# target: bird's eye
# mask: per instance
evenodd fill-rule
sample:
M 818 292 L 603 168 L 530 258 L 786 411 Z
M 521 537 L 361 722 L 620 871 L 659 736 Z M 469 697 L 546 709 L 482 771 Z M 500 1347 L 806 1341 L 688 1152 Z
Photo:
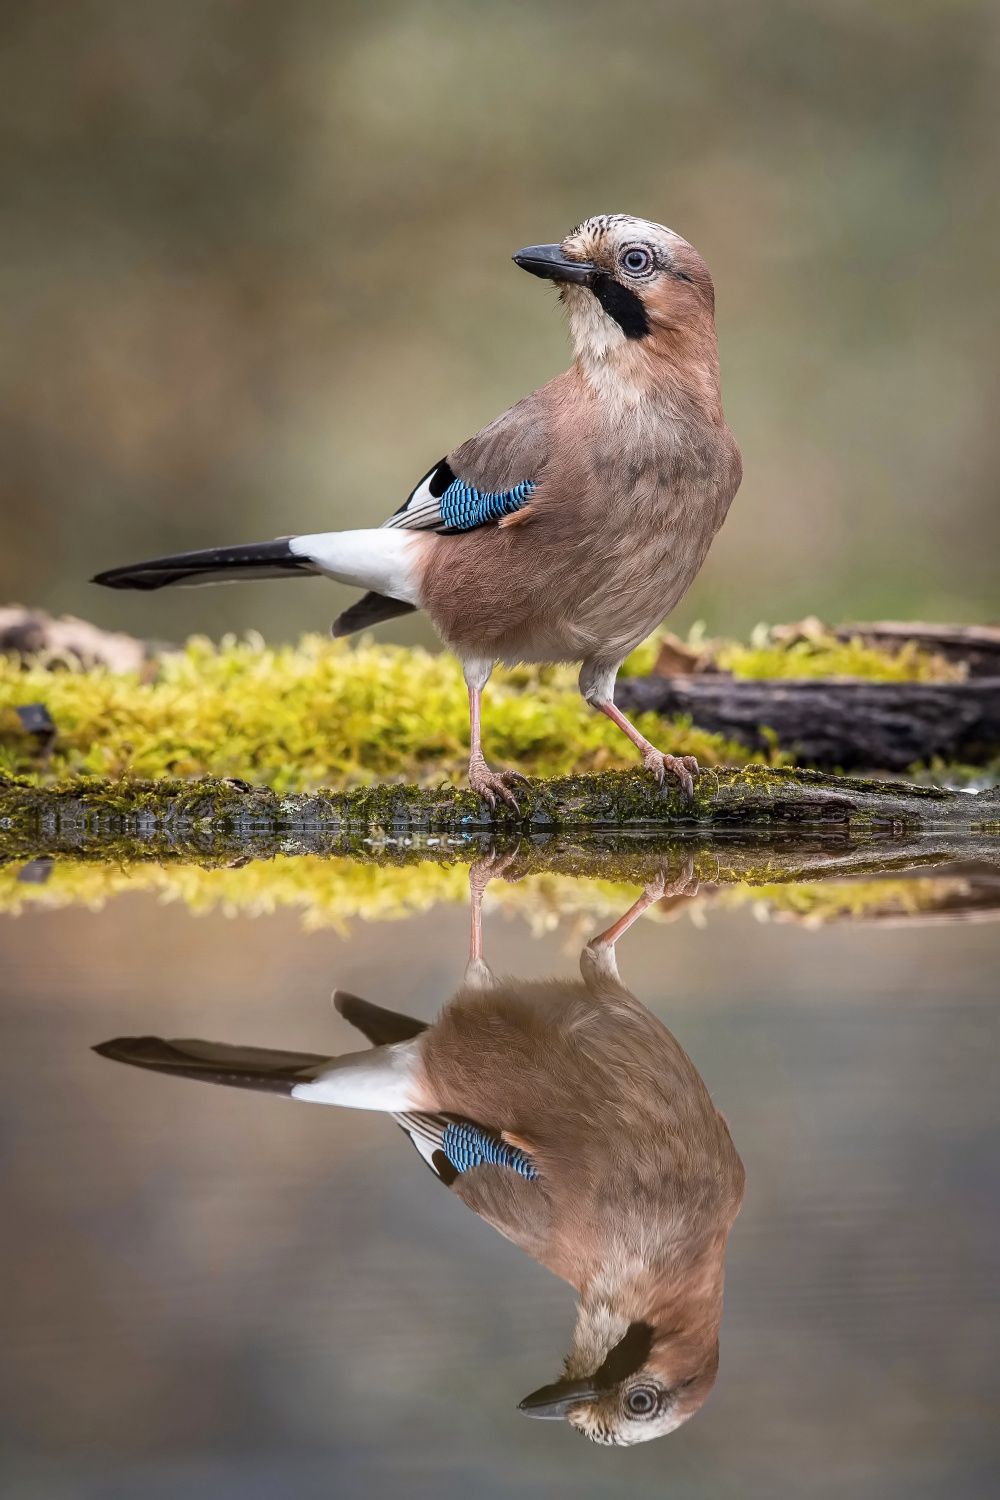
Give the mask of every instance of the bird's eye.
M 658 1395 L 656 1391 L 648 1387 L 639 1386 L 629 1392 L 626 1402 L 630 1415 L 641 1417 L 650 1416 L 656 1410 L 658 1403 Z
M 625 270 L 632 275 L 642 275 L 648 272 L 652 267 L 652 255 L 645 248 L 633 246 L 625 251 L 620 259 Z

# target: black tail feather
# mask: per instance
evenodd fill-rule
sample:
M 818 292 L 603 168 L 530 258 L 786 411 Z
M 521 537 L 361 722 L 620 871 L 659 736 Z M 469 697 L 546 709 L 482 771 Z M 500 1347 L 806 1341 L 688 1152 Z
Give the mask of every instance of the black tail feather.
M 331 1060 L 327 1056 L 238 1046 L 185 1039 L 167 1040 L 153 1036 L 116 1038 L 95 1046 L 92 1050 L 102 1056 L 148 1070 L 220 1084 L 288 1095 L 295 1084 L 309 1080 Z
M 337 989 L 333 997 L 334 1006 L 345 1019 L 363 1033 L 374 1046 L 390 1045 L 411 1039 L 427 1029 L 426 1023 L 411 1017 L 378 1006 L 361 998 Z
M 192 585 L 283 577 L 291 575 L 315 575 L 320 571 L 309 560 L 292 552 L 287 538 L 273 541 L 207 549 L 157 558 L 141 563 L 114 568 L 96 575 L 91 581 L 115 589 L 153 590 L 172 585 Z

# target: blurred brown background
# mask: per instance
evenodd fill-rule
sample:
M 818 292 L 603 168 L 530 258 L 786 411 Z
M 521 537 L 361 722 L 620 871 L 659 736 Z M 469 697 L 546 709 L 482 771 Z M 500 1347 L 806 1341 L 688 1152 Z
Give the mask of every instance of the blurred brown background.
M 0 15 L 0 263 L 0 601 L 17 600 L 168 638 L 256 626 L 275 639 L 326 625 L 347 593 L 320 582 L 140 596 L 100 592 L 85 581 L 96 569 L 160 552 L 310 530 L 379 523 L 439 455 L 567 363 L 567 337 L 553 295 L 509 263 L 520 244 L 556 238 L 589 213 L 626 209 L 666 222 L 697 244 L 716 275 L 727 413 L 744 451 L 747 476 L 730 520 L 678 620 L 728 631 L 799 615 L 997 618 L 997 183 L 1000 178 L 1000 6 L 980 0 L 564 0 L 405 3 L 274 0 L 7 0 Z M 428 639 L 418 622 L 383 628 L 397 639 Z

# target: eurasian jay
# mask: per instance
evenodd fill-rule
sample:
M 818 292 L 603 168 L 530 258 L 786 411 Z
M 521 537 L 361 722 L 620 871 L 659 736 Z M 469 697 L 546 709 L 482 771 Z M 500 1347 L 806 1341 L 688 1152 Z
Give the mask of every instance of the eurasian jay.
M 742 1202 L 745 1173 L 728 1131 L 694 1065 L 675 1038 L 622 984 L 615 961 L 615 941 L 654 900 L 686 889 L 689 872 L 669 887 L 655 882 L 616 924 L 586 945 L 581 956 L 582 981 L 496 979 L 483 960 L 479 914 L 483 887 L 495 868 L 486 861 L 473 870 L 473 929 L 469 964 L 462 986 L 431 1026 L 338 991 L 336 1008 L 375 1044 L 372 1050 L 335 1057 L 149 1037 L 114 1039 L 95 1048 L 101 1055 L 155 1071 L 283 1094 L 302 1100 L 389 1112 L 404 1129 L 436 1176 L 483 1219 L 580 1292 L 573 1346 L 560 1379 L 526 1397 L 519 1408 L 531 1417 L 564 1418 L 600 1444 L 630 1445 L 672 1432 L 704 1403 L 717 1377 L 726 1238 Z
M 573 365 L 449 453 L 426 474 L 396 513 L 378 529 L 331 532 L 175 555 L 103 572 L 93 581 L 114 588 L 155 589 L 169 585 L 320 574 L 369 591 L 334 622 L 333 635 L 344 636 L 419 608 L 426 610 L 442 639 L 460 658 L 469 692 L 471 731 L 470 784 L 493 807 L 497 794 L 518 809 L 509 787 L 519 773 L 490 771 L 482 755 L 480 719 L 482 691 L 496 663 L 582 661 L 579 690 L 630 737 L 661 784 L 670 770 L 690 799 L 698 762 L 658 751 L 613 705 L 614 680 L 624 659 L 674 608 L 695 577 L 741 481 L 741 455 L 722 413 L 712 277 L 698 253 L 673 230 L 629 215 L 601 215 L 583 222 L 558 245 L 529 246 L 512 257 L 521 268 L 556 283 L 569 316 L 575 355 Z

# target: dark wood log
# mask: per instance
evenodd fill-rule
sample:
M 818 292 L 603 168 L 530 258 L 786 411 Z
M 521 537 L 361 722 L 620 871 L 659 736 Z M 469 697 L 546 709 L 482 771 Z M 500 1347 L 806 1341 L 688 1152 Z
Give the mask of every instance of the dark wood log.
M 808 765 L 847 770 L 861 768 L 898 772 L 936 757 L 975 765 L 1000 754 L 1000 676 L 955 683 L 889 683 L 801 679 L 741 680 L 718 676 L 665 678 L 655 676 L 619 680 L 614 699 L 623 712 L 655 711 L 664 715 L 688 714 L 698 728 L 723 734 L 755 751 L 768 750 L 774 743 Z

